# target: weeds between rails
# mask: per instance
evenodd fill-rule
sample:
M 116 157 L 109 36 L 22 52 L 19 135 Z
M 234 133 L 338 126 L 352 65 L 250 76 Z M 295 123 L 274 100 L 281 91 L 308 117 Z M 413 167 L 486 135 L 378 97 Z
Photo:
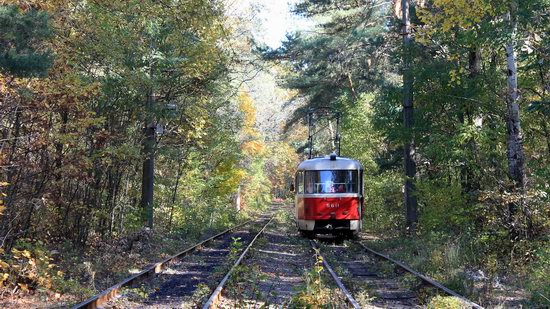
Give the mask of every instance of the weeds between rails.
M 203 309 L 208 309 L 216 307 L 220 300 L 222 290 L 232 274 L 233 274 L 244 258 L 256 241 L 265 230 L 268 225 L 273 221 L 274 216 L 272 215 L 266 224 L 262 228 L 249 243 L 248 245 L 242 252 L 231 268 L 229 270 L 206 302 L 203 306 Z
M 344 283 L 356 297 L 362 306 L 373 305 L 385 307 L 391 306 L 408 307 L 416 307 L 421 304 L 431 304 L 432 297 L 441 302 L 440 290 L 451 297 L 447 301 L 463 307 L 474 308 L 483 308 L 430 278 L 415 271 L 403 263 L 369 248 L 359 241 L 342 242 L 341 240 L 333 241 L 321 247 L 327 252 L 326 257 L 337 265 L 335 268 L 337 273 L 343 278 Z
M 182 251 L 181 252 L 153 265 L 138 273 L 129 277 L 96 295 L 87 300 L 72 307 L 73 308 L 96 308 L 103 305 L 116 298 L 121 294 L 123 289 L 128 289 L 136 286 L 140 283 L 145 283 L 151 280 L 153 276 L 156 280 L 161 274 L 163 270 L 176 263 L 186 256 L 187 256 L 215 240 L 219 239 L 243 227 L 257 224 L 265 220 L 263 217 L 255 221 L 250 220 L 235 226 L 202 241 Z

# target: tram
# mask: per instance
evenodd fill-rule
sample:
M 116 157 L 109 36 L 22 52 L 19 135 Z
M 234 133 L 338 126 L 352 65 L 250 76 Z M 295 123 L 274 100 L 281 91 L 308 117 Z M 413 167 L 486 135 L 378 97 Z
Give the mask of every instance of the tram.
M 359 162 L 352 159 L 338 156 L 335 152 L 328 156 L 313 158 L 303 161 L 299 165 L 296 173 L 294 186 L 295 194 L 295 216 L 298 229 L 303 236 L 311 238 L 318 234 L 331 234 L 337 236 L 356 237 L 362 229 L 362 219 L 364 208 L 363 167 Z

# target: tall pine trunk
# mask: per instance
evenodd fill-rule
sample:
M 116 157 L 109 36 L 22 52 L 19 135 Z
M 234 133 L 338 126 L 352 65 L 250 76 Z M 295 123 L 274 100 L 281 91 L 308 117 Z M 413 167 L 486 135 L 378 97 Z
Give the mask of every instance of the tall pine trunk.
M 404 200 L 406 212 L 406 223 L 407 233 L 414 235 L 416 232 L 416 225 L 418 220 L 417 209 L 417 203 L 415 186 L 413 182 L 416 174 L 416 165 L 413 159 L 414 150 L 414 146 L 412 142 L 413 114 L 413 78 L 411 72 L 411 46 L 412 40 L 411 33 L 410 18 L 409 14 L 410 10 L 410 0 L 401 0 L 402 18 L 403 53 L 403 122 L 407 137 L 404 144 L 404 167 L 405 173 Z

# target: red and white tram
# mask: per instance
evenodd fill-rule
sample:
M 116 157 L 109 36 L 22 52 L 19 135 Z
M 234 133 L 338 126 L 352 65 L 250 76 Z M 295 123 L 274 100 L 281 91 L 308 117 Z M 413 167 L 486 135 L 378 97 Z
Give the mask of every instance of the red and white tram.
M 364 207 L 363 168 L 359 162 L 345 157 L 339 157 L 334 153 L 329 156 L 315 158 L 303 161 L 299 164 L 295 179 L 295 215 L 298 228 L 302 235 L 312 237 L 316 234 L 325 234 L 344 235 L 350 237 L 356 236 L 362 230 L 362 219 Z

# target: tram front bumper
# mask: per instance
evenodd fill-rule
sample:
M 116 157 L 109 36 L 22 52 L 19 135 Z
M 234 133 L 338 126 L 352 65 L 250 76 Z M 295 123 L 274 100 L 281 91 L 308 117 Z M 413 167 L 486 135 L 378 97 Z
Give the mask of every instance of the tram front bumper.
M 360 230 L 360 220 L 304 220 L 298 219 L 297 221 L 298 229 L 305 231 L 317 231 L 321 233 L 329 233 L 339 231 L 343 231 L 347 230 L 358 231 Z

